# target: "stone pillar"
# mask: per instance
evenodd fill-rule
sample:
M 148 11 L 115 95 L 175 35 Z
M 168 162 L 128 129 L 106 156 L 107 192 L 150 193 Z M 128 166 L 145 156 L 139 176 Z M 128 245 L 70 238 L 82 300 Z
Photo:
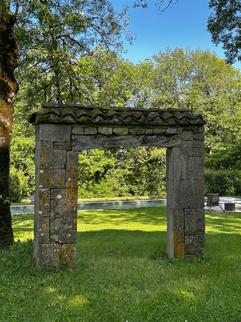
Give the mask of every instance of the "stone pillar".
M 72 152 L 71 139 L 71 125 L 40 124 L 36 126 L 36 180 L 35 203 L 34 252 L 35 263 L 38 267 L 51 266 L 57 267 L 62 265 L 66 265 L 70 266 L 74 263 L 76 255 L 77 207 L 77 189 L 78 167 L 78 152 Z
M 172 258 L 193 258 L 202 256 L 204 250 L 205 232 L 204 197 L 204 146 L 203 127 L 198 127 L 195 129 L 185 130 L 178 145 L 167 150 L 167 208 L 168 218 L 167 222 L 168 226 L 168 255 Z

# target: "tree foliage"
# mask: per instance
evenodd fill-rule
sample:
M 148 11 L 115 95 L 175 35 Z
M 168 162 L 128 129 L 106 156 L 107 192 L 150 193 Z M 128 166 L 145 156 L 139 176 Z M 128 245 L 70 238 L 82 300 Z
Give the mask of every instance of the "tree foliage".
M 225 54 L 228 62 L 233 63 L 237 60 L 241 60 L 241 0 L 210 0 L 209 6 L 212 11 L 208 21 L 208 28 L 212 35 L 212 39 L 215 44 L 222 44 L 225 51 Z
M 41 97 L 41 103 L 50 101 L 61 102 L 70 101 L 72 102 L 81 100 L 83 95 L 81 88 L 82 78 L 85 77 L 85 72 L 79 62 L 80 58 L 91 54 L 96 48 L 101 46 L 109 50 L 119 50 L 121 45 L 120 38 L 126 23 L 124 11 L 119 14 L 115 13 L 110 1 L 106 0 L 73 0 L 63 1 L 58 0 L 50 1 L 37 0 L 33 1 L 26 1 L 22 4 L 17 23 L 16 36 L 21 50 L 20 57 L 19 80 L 28 78 L 29 90 L 26 94 L 32 97 Z

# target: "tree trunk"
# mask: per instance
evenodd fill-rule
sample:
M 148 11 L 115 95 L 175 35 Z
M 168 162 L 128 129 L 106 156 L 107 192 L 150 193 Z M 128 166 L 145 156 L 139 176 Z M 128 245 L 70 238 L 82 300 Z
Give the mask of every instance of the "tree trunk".
M 10 246 L 13 242 L 13 233 L 12 228 L 10 207 L 9 184 L 10 154 L 10 147 L 12 131 L 13 115 L 13 101 L 16 95 L 18 88 L 14 75 L 15 68 L 18 66 L 17 55 L 18 57 L 18 52 L 13 32 L 16 19 L 9 11 L 3 10 L 2 11 L 0 6 L 0 248 L 5 248 Z

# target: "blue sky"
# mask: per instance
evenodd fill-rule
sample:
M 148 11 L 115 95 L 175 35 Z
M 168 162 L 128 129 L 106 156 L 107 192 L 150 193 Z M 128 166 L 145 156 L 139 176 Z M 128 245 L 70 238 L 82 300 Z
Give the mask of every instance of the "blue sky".
M 149 8 L 145 9 L 139 8 L 133 8 L 133 0 L 111 0 L 117 10 L 119 10 L 125 5 L 129 6 L 130 23 L 129 30 L 134 38 L 132 46 L 125 42 L 125 48 L 126 52 L 123 56 L 137 63 L 161 51 L 168 49 L 174 49 L 177 47 L 192 49 L 208 49 L 214 52 L 220 57 L 224 57 L 224 53 L 220 45 L 217 47 L 212 43 L 210 34 L 207 30 L 207 21 L 210 11 L 208 6 L 209 0 L 181 0 L 174 6 L 163 13 L 158 12 L 158 8 L 154 5 L 158 0 L 148 0 L 149 4 Z M 240 64 L 235 66 L 241 68 Z

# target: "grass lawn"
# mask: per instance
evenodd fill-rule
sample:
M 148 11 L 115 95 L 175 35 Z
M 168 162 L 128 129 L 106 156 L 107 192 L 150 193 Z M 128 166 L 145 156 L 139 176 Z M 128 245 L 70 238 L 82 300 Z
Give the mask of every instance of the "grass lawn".
M 33 217 L 29 215 L 14 216 L 15 240 L 20 239 L 9 251 L 0 251 L 0 321 L 8 322 L 61 321 L 102 322 L 132 322 L 189 321 L 219 322 L 241 321 L 241 214 L 228 213 L 207 215 L 207 233 L 206 254 L 204 259 L 197 261 L 170 260 L 165 257 L 166 241 L 166 229 L 165 208 L 143 208 L 132 210 L 113 210 L 80 212 L 78 216 L 78 260 L 75 268 L 58 270 L 52 269 L 36 270 L 32 264 L 32 246 L 30 240 L 33 236 Z

